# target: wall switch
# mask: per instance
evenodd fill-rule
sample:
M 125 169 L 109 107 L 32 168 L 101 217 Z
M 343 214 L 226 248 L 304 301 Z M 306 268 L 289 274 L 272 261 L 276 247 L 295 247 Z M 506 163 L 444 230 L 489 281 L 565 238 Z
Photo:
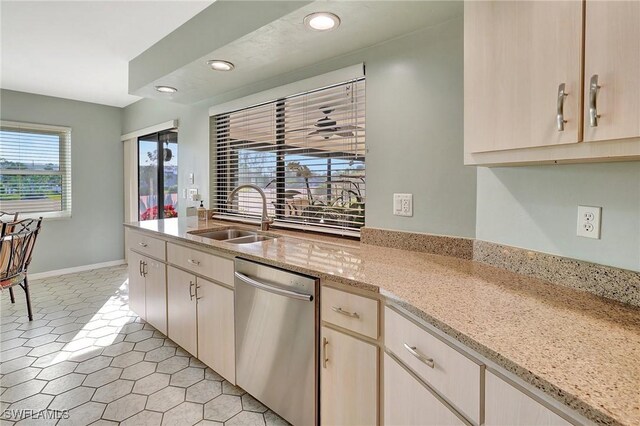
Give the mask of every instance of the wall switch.
M 409 217 L 413 216 L 413 205 L 412 194 L 403 194 L 395 193 L 393 200 L 393 214 L 399 216 L 405 216 Z
M 189 173 L 188 176 L 188 183 L 191 185 L 193 185 L 195 181 L 194 178 L 194 173 Z
M 600 229 L 601 227 L 601 207 L 583 206 L 578 206 L 577 232 L 577 236 L 596 239 L 600 239 L 601 233 Z
M 197 188 L 189 188 L 188 191 L 189 195 L 189 199 L 192 201 L 198 201 L 200 200 L 200 196 Z

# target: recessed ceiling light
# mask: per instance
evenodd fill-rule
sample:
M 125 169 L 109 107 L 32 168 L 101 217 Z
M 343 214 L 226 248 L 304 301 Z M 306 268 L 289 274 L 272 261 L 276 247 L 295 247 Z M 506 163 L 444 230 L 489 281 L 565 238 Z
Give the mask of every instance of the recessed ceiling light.
M 165 93 L 174 93 L 178 91 L 176 88 L 170 86 L 166 86 L 163 85 L 159 86 L 155 86 L 155 88 L 158 92 Z
M 317 12 L 306 16 L 304 19 L 304 24 L 309 28 L 319 31 L 328 31 L 337 28 L 340 24 L 340 18 L 336 15 L 332 13 L 328 12 Z
M 230 71 L 234 69 L 234 64 L 230 62 L 222 60 L 211 60 L 207 61 L 207 63 L 213 70 L 220 71 Z

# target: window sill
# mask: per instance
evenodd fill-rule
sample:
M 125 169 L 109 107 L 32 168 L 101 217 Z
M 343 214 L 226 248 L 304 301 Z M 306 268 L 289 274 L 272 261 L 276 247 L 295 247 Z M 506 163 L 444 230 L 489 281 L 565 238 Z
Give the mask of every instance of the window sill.
M 28 219 L 36 219 L 42 217 L 44 221 L 55 220 L 59 220 L 70 219 L 72 216 L 71 211 L 65 211 L 61 212 L 44 212 L 40 213 L 36 212 L 24 213 L 20 213 L 17 220 Z

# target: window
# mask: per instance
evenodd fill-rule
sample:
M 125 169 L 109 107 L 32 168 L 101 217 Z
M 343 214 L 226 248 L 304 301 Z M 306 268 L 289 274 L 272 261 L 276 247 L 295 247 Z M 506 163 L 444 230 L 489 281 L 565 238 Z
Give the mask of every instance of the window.
M 138 202 L 139 208 L 138 215 L 139 221 L 177 217 L 178 187 L 178 134 L 176 128 L 167 131 L 151 134 L 138 138 Z
M 0 210 L 8 212 L 19 212 L 22 216 L 71 217 L 71 177 L 70 128 L 44 125 L 1 121 L 0 129 Z
M 211 204 L 217 217 L 244 219 L 259 219 L 262 209 L 262 200 L 257 192 L 249 189 L 240 191 L 230 205 L 226 202 L 231 190 L 240 184 L 253 184 L 262 188 L 267 196 L 269 215 L 274 218 L 277 225 L 347 235 L 359 235 L 359 229 L 364 225 L 365 207 L 365 80 L 359 79 L 329 87 L 289 97 L 241 110 L 212 117 L 213 144 L 211 152 L 215 154 L 211 175 L 215 178 Z

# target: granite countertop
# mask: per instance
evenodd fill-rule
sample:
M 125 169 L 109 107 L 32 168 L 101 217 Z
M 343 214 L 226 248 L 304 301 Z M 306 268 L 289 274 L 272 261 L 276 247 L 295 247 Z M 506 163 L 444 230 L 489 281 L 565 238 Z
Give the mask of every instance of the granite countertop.
M 228 222 L 212 221 L 198 223 L 194 217 L 125 224 L 130 227 L 162 234 L 258 261 L 379 293 L 520 377 L 598 424 L 640 425 L 640 309 L 592 295 L 468 260 L 370 245 L 351 240 L 303 235 L 296 232 L 275 230 L 279 238 L 258 243 L 237 245 L 205 239 L 188 233 L 193 230 L 237 226 Z

